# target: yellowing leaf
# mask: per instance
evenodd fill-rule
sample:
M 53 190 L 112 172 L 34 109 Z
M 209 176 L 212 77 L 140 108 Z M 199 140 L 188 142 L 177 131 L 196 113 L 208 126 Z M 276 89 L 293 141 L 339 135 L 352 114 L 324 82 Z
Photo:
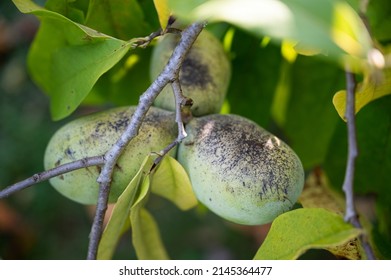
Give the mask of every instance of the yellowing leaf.
M 209 22 L 218 21 L 228 22 L 258 36 L 269 36 L 275 41 L 288 40 L 301 43 L 302 49 L 320 51 L 326 59 L 337 61 L 344 66 L 347 60 L 355 66 L 355 70 L 360 71 L 367 60 L 367 54 L 372 48 L 372 40 L 365 26 L 357 12 L 345 1 L 337 0 L 319 0 L 315 1 L 305 0 L 271 0 L 265 1 L 243 0 L 168 0 L 170 7 L 175 15 L 182 20 L 192 21 L 205 19 Z
M 302 208 L 296 210 L 290 211 L 281 215 L 275 219 L 265 240 L 253 259 L 285 260 L 296 259 L 305 252 L 310 249 L 327 249 L 334 246 L 343 244 L 359 235 L 362 232 L 351 225 L 345 222 L 341 216 L 321 208 Z
M 169 18 L 171 14 L 170 10 L 168 6 L 167 0 L 154 0 L 153 3 L 154 1 L 155 8 L 158 14 L 159 20 L 162 30 L 165 30 L 167 26 L 169 19 Z
M 308 175 L 306 180 L 304 189 L 299 198 L 299 202 L 303 205 L 304 208 L 323 208 L 335 213 L 342 217 L 344 213 L 344 200 L 342 196 L 331 189 L 328 180 L 322 170 L 317 170 Z M 358 239 L 356 238 L 343 243 L 345 244 L 327 247 L 327 250 L 341 258 L 354 260 L 363 259 L 364 252 Z
M 282 55 L 289 63 L 293 63 L 296 59 L 297 55 L 296 49 L 295 51 L 294 47 L 296 43 L 288 40 L 283 40 L 281 46 L 281 51 Z
M 334 191 L 330 188 L 329 183 L 325 175 L 322 170 L 316 170 L 311 173 L 307 176 L 304 188 L 299 198 L 299 201 L 304 208 L 323 208 L 340 215 L 341 217 L 344 213 L 344 200 L 342 196 Z
M 363 23 L 358 15 L 351 6 L 341 1 L 335 1 L 334 6 L 334 10 L 332 16 L 332 22 L 333 22 L 331 31 L 334 42 L 342 49 L 352 56 L 364 58 L 372 47 L 370 35 L 368 33 Z
M 152 215 L 145 209 L 140 206 L 142 205 L 138 205 L 131 209 L 130 217 L 132 228 L 132 243 L 135 248 L 138 259 L 143 260 L 155 260 L 159 259 L 164 260 L 170 259 L 167 253 L 161 238 L 160 235 L 158 226 Z
M 355 112 L 357 113 L 366 105 L 372 101 L 389 94 L 391 94 L 391 69 L 389 67 L 383 71 L 383 77 L 378 81 L 374 81 L 368 74 L 365 78 L 363 82 L 358 85 L 355 97 Z M 341 90 L 336 93 L 333 98 L 333 102 L 334 106 L 338 113 L 341 118 L 346 121 L 345 117 L 346 103 L 346 90 Z
M 117 201 L 113 209 L 111 216 L 102 236 L 98 250 L 97 259 L 111 259 L 114 254 L 115 248 L 124 230 L 124 228 L 129 227 L 128 218 L 131 207 L 139 202 L 145 193 L 145 188 L 143 189 L 142 187 L 147 176 L 153 164 L 154 156 L 149 155 L 145 159 L 138 172 L 128 185 Z M 140 189 L 144 190 L 140 195 Z
M 173 158 L 169 156 L 166 156 L 159 165 L 159 166 L 152 176 L 151 183 L 151 191 L 171 201 L 176 205 L 182 210 L 187 210 L 197 205 L 197 200 L 193 192 L 189 177 L 186 172 L 180 164 Z

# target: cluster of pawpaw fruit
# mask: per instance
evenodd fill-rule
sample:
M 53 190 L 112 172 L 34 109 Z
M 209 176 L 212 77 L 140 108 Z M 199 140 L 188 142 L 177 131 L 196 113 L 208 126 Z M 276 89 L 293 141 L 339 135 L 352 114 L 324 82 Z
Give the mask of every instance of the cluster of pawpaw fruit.
M 253 225 L 269 223 L 280 214 L 289 210 L 297 200 L 302 190 L 304 182 L 304 171 L 299 158 L 287 144 L 250 120 L 237 115 L 219 113 L 226 95 L 231 73 L 230 64 L 220 42 L 210 33 L 204 30 L 199 36 L 183 63 L 179 78 L 184 94 L 195 102 L 191 109 L 194 117 L 186 124 L 186 131 L 188 135 L 179 146 L 170 151 L 170 155 L 175 156 L 188 173 L 195 194 L 199 201 L 216 214 L 230 221 L 241 224 Z M 44 160 L 46 169 L 87 157 L 104 154 L 115 142 L 129 122 L 136 107 L 121 107 L 79 118 L 67 124 L 56 132 L 48 144 Z M 177 126 L 175 122 L 175 104 L 172 92 L 167 85 L 148 112 L 137 137 L 131 141 L 119 159 L 114 171 L 109 202 L 115 202 L 139 168 L 145 156 L 152 152 L 158 152 L 177 138 Z M 98 167 L 88 167 L 50 179 L 53 187 L 68 198 L 84 204 L 95 204 L 98 197 L 99 186 L 96 181 L 100 171 Z M 155 46 L 151 61 L 151 79 L 155 79 L 167 62 L 178 40 L 177 35 L 167 34 Z

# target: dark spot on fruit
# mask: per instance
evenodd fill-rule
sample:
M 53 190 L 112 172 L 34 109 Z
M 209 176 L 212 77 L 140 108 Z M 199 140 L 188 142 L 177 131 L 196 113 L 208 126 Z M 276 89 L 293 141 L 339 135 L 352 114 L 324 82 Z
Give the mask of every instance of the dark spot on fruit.
M 129 118 L 125 117 L 124 118 L 120 118 L 116 120 L 113 122 L 109 122 L 108 125 L 110 128 L 115 130 L 115 132 L 122 131 L 124 130 L 129 123 Z
M 96 168 L 99 174 L 101 173 L 101 167 L 100 166 L 96 166 Z
M 95 133 L 99 133 L 101 129 L 101 128 L 105 123 L 100 121 L 100 122 L 97 123 L 95 127 Z
M 71 156 L 73 153 L 69 147 L 65 150 L 65 152 L 66 154 Z
M 66 155 L 66 156 L 71 157 L 69 158 L 75 159 L 75 155 L 74 157 L 75 152 L 76 151 L 74 151 L 69 147 L 64 151 Z
M 232 193 L 230 194 L 234 194 L 235 191 L 233 187 L 231 186 L 227 186 L 226 188 L 227 192 Z
M 189 86 L 196 87 L 202 89 L 207 89 L 209 84 L 213 83 L 213 79 L 210 75 L 209 66 L 201 63 L 198 58 L 202 55 L 197 55 L 191 52 L 184 61 L 181 69 L 180 76 L 180 81 L 182 86 Z
M 59 178 L 60 180 L 64 180 L 64 176 L 62 175 L 60 175 Z
M 61 159 L 57 160 L 55 163 L 55 167 L 59 166 L 61 163 Z
M 184 142 L 185 147 L 186 146 L 190 146 L 194 145 L 194 141 L 190 141 L 188 142 Z
M 123 172 L 123 170 L 121 166 L 120 165 L 119 166 L 117 162 L 115 165 L 115 168 L 119 170 L 121 172 Z

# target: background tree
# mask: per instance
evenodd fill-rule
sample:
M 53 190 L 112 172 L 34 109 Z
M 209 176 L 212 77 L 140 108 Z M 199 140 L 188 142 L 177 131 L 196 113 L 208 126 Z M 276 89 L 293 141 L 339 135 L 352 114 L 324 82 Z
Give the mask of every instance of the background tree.
M 206 28 L 219 38 L 230 55 L 233 73 L 223 111 L 245 116 L 284 139 L 298 154 L 307 173 L 305 189 L 295 210 L 282 215 L 275 220 L 263 244 L 261 232 L 268 231 L 268 226 L 246 228 L 226 223 L 200 206 L 183 213 L 164 200 L 154 196 L 149 198 L 147 206 L 158 225 L 147 230 L 157 240 L 161 237 L 163 241 L 153 243 L 135 238 L 137 230 L 146 230 L 142 225 L 132 228 L 133 246 L 124 238 L 126 246 L 119 246 L 118 257 L 160 258 L 169 255 L 173 258 L 283 258 L 314 257 L 371 258 L 372 248 L 378 258 L 388 258 L 390 251 L 389 193 L 387 189 L 390 181 L 390 150 L 388 146 L 390 114 L 389 57 L 390 16 L 391 7 L 388 1 L 339 1 L 335 0 L 309 1 L 173 1 L 148 1 L 47 1 L 44 9 L 26 0 L 14 0 L 14 4 L 24 13 L 37 15 L 40 20 L 40 28 L 29 50 L 28 66 L 32 79 L 50 98 L 51 117 L 61 123 L 52 124 L 47 113 L 47 102 L 30 83 L 36 95 L 17 95 L 20 103 L 12 97 L 23 90 L 17 82 L 17 73 L 23 73 L 24 57 L 14 56 L 3 63 L 2 103 L 1 185 L 8 185 L 41 170 L 43 150 L 56 127 L 89 111 L 113 106 L 138 104 L 140 95 L 150 86 L 149 63 L 152 47 L 132 49 L 149 41 L 148 34 L 161 35 L 155 30 L 165 30 L 170 12 L 186 24 L 189 38 L 195 38 L 203 26 L 192 22 L 208 21 Z M 59 254 L 45 255 L 38 243 L 50 243 L 41 237 L 38 228 L 27 223 L 14 223 L 18 219 L 41 218 L 41 227 L 53 233 L 55 245 L 61 232 L 56 233 L 53 224 L 68 228 L 67 223 L 76 223 L 65 237 L 81 244 L 65 247 L 72 252 L 64 258 L 81 258 L 87 249 L 88 215 L 81 217 L 78 213 L 85 213 L 84 208 L 60 197 L 47 185 L 26 189 L 1 201 L 4 213 L 12 213 L 19 218 L 6 215 L 0 252 L 5 257 L 60 258 Z M 113 227 L 118 234 L 106 234 L 103 238 L 108 253 L 100 257 L 111 257 L 123 227 Z M 129 215 L 117 202 L 112 222 Z M 21 245 L 21 255 L 13 256 L 9 253 L 15 237 Z M 333 254 L 310 255 L 312 248 L 325 249 Z M 148 220 L 150 216 L 135 204 L 132 215 L 138 211 Z M 76 88 L 77 96 L 71 100 L 66 93 L 72 87 Z M 151 186 L 145 183 L 136 186 L 141 192 Z M 85 38 L 83 52 L 78 47 L 80 38 Z M 60 212 L 61 216 L 49 218 L 47 213 Z M 357 206 L 363 230 L 354 213 Z M 43 110 L 37 114 L 36 106 L 37 102 Z M 76 232 L 84 234 L 84 239 L 76 236 Z M 359 153 L 355 158 L 356 139 Z M 37 250 L 35 256 L 29 246 Z M 80 256 L 79 248 L 86 248 Z M 77 61 L 76 67 L 68 61 Z M 21 104 L 31 107 L 23 110 Z M 36 151 L 31 145 L 39 145 Z

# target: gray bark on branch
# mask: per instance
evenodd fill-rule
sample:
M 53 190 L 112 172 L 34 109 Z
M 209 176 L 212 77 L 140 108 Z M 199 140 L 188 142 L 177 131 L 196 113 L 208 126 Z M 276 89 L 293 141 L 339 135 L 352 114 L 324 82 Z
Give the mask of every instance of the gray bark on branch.
M 103 156 L 95 156 L 93 157 L 85 158 L 58 166 L 52 169 L 47 170 L 39 173 L 37 173 L 30 177 L 24 180 L 11 185 L 4 189 L 0 191 L 0 199 L 7 197 L 15 192 L 20 191 L 36 184 L 47 180 L 54 177 L 70 172 L 75 170 L 92 166 L 101 165 L 104 163 Z
M 355 161 L 358 155 L 358 151 L 356 135 L 355 106 L 355 93 L 357 85 L 354 74 L 347 69 L 346 72 L 347 96 L 345 117 L 347 121 L 348 139 L 348 156 L 344 182 L 342 187 L 345 194 L 346 204 L 345 217 L 345 221 L 349 222 L 356 228 L 362 229 L 357 212 L 356 212 L 354 200 L 354 187 L 355 165 Z M 367 235 L 361 235 L 360 240 L 368 259 L 375 259 L 374 253 L 367 239 Z

